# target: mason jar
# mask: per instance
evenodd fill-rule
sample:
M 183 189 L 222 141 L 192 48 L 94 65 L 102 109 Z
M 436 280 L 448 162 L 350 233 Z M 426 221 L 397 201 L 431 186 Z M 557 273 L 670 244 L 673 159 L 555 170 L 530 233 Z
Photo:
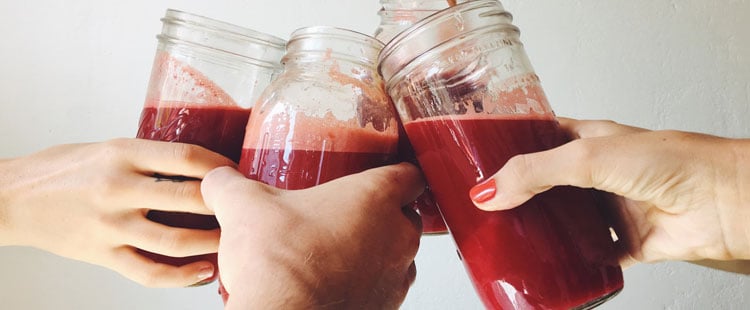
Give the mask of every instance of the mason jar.
M 536 196 L 518 208 L 505 211 L 486 212 L 475 207 L 468 192 L 474 185 L 491 177 L 513 156 L 550 149 L 568 142 L 570 138 L 561 130 L 519 38 L 519 29 L 512 24 L 512 16 L 496 0 L 477 0 L 460 4 L 432 15 L 410 27 L 390 41 L 381 53 L 379 67 L 426 178 L 458 249 L 459 254 L 481 300 L 489 309 L 588 309 L 606 301 L 622 289 L 623 280 L 611 233 L 595 191 L 567 186 L 557 187 Z
M 285 70 L 262 94 L 248 122 L 239 169 L 246 177 L 280 188 L 293 190 L 308 188 L 337 178 L 395 162 L 399 136 L 396 112 L 384 90 L 383 82 L 376 68 L 377 57 L 383 45 L 378 40 L 360 33 L 332 27 L 309 27 L 293 31 L 287 46 L 287 52 L 282 61 Z
M 376 67 L 377 56 L 383 44 L 369 36 L 348 30 L 330 27 L 308 27 L 295 31 L 289 41 L 286 54 L 282 60 L 284 71 L 266 90 L 261 97 L 258 105 L 248 122 L 240 164 L 240 171 L 250 178 L 284 189 L 304 189 L 336 178 L 393 162 L 396 155 L 398 139 L 397 115 L 383 87 L 383 83 Z
M 145 102 L 142 110 L 137 137 L 152 140 L 197 144 L 238 162 L 246 124 L 252 108 L 262 90 L 280 73 L 285 41 L 279 38 L 235 25 L 185 12 L 169 9 L 161 20 L 163 24 L 161 33 L 157 36 L 158 42 Z M 151 210 L 147 215 L 149 219 L 169 226 L 211 230 L 219 227 L 213 216 Z M 158 262 L 179 266 L 196 261 L 208 259 L 216 263 L 216 255 L 187 257 L 170 257 L 143 252 Z M 177 181 L 185 178 L 169 176 L 155 176 L 162 179 Z

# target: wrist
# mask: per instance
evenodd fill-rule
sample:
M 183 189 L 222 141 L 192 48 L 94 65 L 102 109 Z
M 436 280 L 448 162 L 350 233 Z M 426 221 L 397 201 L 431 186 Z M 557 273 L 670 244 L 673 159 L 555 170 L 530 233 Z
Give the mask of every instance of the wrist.
M 10 160 L 6 159 L 0 159 L 0 246 L 14 245 L 13 244 L 10 239 L 11 234 L 10 231 L 10 217 L 9 213 L 12 197 L 12 190 L 10 187 L 10 170 L 8 166 Z
M 15 159 L 0 159 L 0 246 L 17 246 L 26 245 L 22 239 L 24 232 L 18 223 L 14 223 L 14 219 L 17 215 L 21 205 L 22 195 L 28 193 L 30 189 L 24 186 L 23 171 L 24 164 L 20 158 Z
M 728 141 L 732 156 L 729 159 L 729 167 L 736 174 L 731 177 L 727 178 L 728 183 L 726 187 L 725 191 L 731 194 L 727 195 L 729 200 L 720 203 L 720 208 L 721 217 L 725 220 L 721 225 L 725 227 L 724 233 L 727 246 L 732 259 L 750 259 L 750 225 L 746 224 L 750 222 L 750 139 L 736 139 Z
M 315 289 L 316 283 L 312 278 L 309 271 L 305 270 L 295 269 L 292 264 L 284 264 L 289 260 L 269 260 L 262 262 L 262 258 L 256 258 L 253 262 L 243 266 L 244 270 L 239 270 L 234 276 L 234 285 L 229 292 L 230 296 L 224 310 L 267 309 L 316 309 L 321 305 L 316 295 Z

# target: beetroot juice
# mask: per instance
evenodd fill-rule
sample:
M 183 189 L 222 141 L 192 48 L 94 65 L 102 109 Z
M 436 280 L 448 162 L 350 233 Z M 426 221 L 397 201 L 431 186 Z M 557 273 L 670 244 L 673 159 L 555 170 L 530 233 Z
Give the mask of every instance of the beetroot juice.
M 424 193 L 417 198 L 411 205 L 419 214 L 422 222 L 423 234 L 444 234 L 448 232 L 447 227 L 429 187 L 427 187 Z M 408 138 L 403 130 L 403 126 L 400 126 L 398 150 L 398 162 L 408 162 L 418 166 L 419 165 L 413 147 Z
M 393 155 L 381 153 L 319 151 L 305 150 L 243 149 L 243 161 L 240 166 L 240 171 L 248 177 L 279 188 L 293 190 L 308 188 L 344 176 L 381 166 L 393 160 Z M 263 166 L 252 166 L 251 160 L 258 158 Z M 361 143 L 368 143 L 366 140 Z
M 188 103 L 163 103 L 159 104 L 149 104 L 142 110 L 140 126 L 136 137 L 144 139 L 195 144 L 221 154 L 239 163 L 242 144 L 244 138 L 245 128 L 251 109 L 244 109 L 234 106 L 214 106 L 208 107 L 192 106 Z
M 249 121 L 238 170 L 247 177 L 281 189 L 295 190 L 308 188 L 334 179 L 391 163 L 395 161 L 398 136 L 398 132 L 394 130 L 377 131 L 372 128 L 362 128 L 349 122 L 337 120 L 329 115 L 323 118 L 311 117 L 299 112 L 289 116 L 287 111 L 253 115 Z
M 620 290 L 623 282 L 620 267 L 612 254 L 613 246 L 607 226 L 600 220 L 603 216 L 595 203 L 595 193 L 590 190 L 568 187 L 559 187 L 538 195 L 520 207 L 512 210 L 496 212 L 485 212 L 475 208 L 467 193 L 478 181 L 490 177 L 514 155 L 553 148 L 569 140 L 559 129 L 557 121 L 551 118 L 518 118 L 497 115 L 489 117 L 445 118 L 422 119 L 405 124 L 405 128 L 416 150 L 417 155 L 466 266 L 480 296 L 487 306 L 496 309 L 570 309 Z M 452 132 L 461 132 L 464 140 L 458 141 L 453 138 Z

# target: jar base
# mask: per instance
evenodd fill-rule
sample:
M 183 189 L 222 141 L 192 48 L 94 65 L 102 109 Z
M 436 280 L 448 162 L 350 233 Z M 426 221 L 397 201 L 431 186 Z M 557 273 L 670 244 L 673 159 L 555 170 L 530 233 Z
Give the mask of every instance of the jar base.
M 570 309 L 573 310 L 586 310 L 595 308 L 600 305 L 608 301 L 613 298 L 617 295 L 622 291 L 622 288 L 618 289 L 598 298 L 580 306 Z

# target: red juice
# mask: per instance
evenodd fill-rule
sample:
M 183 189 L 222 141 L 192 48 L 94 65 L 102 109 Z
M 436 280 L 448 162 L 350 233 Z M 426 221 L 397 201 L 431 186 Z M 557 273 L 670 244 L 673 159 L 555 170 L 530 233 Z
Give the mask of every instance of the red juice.
M 257 115 L 267 119 L 260 121 L 251 119 L 247 125 L 247 134 L 244 141 L 239 169 L 246 177 L 280 188 L 293 190 L 311 187 L 337 178 L 394 162 L 398 144 L 398 132 L 380 131 L 368 125 L 364 128 L 353 122 L 336 120 L 330 113 L 321 118 L 307 116 L 303 113 L 273 113 L 267 116 Z
M 489 309 L 571 309 L 593 301 L 597 303 L 618 292 L 623 286 L 621 270 L 614 253 L 614 245 L 602 212 L 596 205 L 596 191 L 571 187 L 557 187 L 536 196 L 520 207 L 507 211 L 485 212 L 475 208 L 468 194 L 469 190 L 480 181 L 489 178 L 514 155 L 549 149 L 569 141 L 552 116 L 467 115 L 448 118 L 430 118 L 409 122 L 405 127 L 426 177 L 457 246 L 464 264 L 480 297 Z M 455 137 L 456 133 L 460 133 L 461 139 Z
M 428 186 L 423 194 L 418 197 L 411 205 L 420 215 L 424 234 L 443 234 L 448 232 L 444 221 L 441 215 L 436 202 Z M 412 146 L 405 132 L 399 131 L 399 140 L 398 151 L 399 161 L 413 163 L 411 164 L 419 165 Z
M 170 103 L 158 108 L 148 104 L 142 111 L 139 130 L 137 134 L 137 138 L 162 141 L 196 144 L 223 155 L 235 161 L 239 162 L 246 126 L 251 110 L 232 106 L 195 107 L 187 103 Z
M 380 166 L 392 161 L 393 154 L 354 152 L 316 151 L 306 150 L 253 149 L 252 149 L 243 149 L 243 161 L 241 161 L 239 170 L 247 177 L 278 188 L 292 190 L 303 189 L 327 182 L 334 179 Z

